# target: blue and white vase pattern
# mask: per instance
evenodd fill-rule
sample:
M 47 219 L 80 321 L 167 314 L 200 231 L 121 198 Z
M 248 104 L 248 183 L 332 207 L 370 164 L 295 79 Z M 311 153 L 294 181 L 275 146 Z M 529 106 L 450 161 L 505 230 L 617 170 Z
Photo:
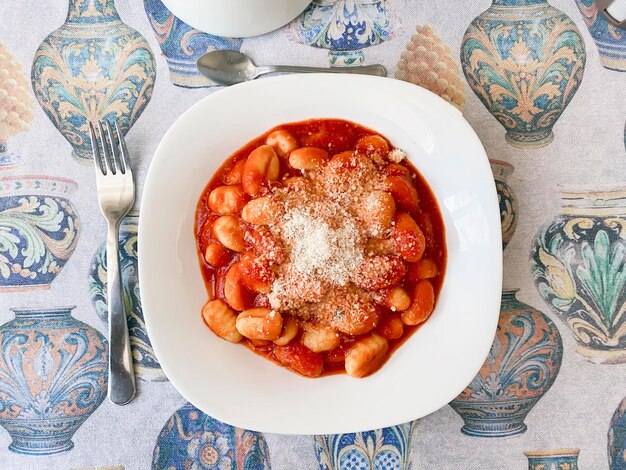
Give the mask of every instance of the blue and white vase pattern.
M 116 119 L 125 135 L 150 101 L 156 75 L 154 58 L 149 45 L 143 36 L 122 22 L 116 10 L 113 0 L 69 0 L 69 8 L 66 23 L 46 37 L 36 52 L 31 72 L 32 85 L 36 97 L 47 116 L 73 147 L 72 155 L 78 162 L 92 164 L 92 154 L 88 123 Z
M 162 381 L 167 380 L 158 362 L 147 334 L 140 298 L 138 276 L 137 243 L 138 237 L 137 233 L 139 212 L 135 210 L 131 210 L 124 219 L 121 225 L 119 243 L 120 267 L 132 354 L 136 373 L 139 378 L 149 381 Z M 89 288 L 93 305 L 101 320 L 108 323 L 106 247 L 103 243 L 94 256 L 91 265 L 89 279 Z
M 6 170 L 15 168 L 23 163 L 23 158 L 19 155 L 13 152 L 9 151 L 8 147 L 6 142 L 0 142 L 0 170 Z
M 159 435 L 153 453 L 152 470 L 173 469 L 198 470 L 267 470 L 271 469 L 269 454 L 263 434 L 234 427 L 214 419 L 188 403 L 176 411 L 166 422 Z
M 495 339 L 484 365 L 470 384 L 450 405 L 464 420 L 463 433 L 471 436 L 482 437 L 507 437 L 523 433 L 527 428 L 524 420 L 531 410 L 553 384 L 560 369 L 563 351 L 561 336 L 555 324 L 543 313 L 517 300 L 516 295 L 517 290 L 505 290 L 502 295 L 501 311 Z
M 578 470 L 578 458 L 580 449 L 557 449 L 559 450 L 532 451 L 524 452 L 528 460 L 528 470 Z
M 71 312 L 74 307 L 36 308 L 12 309 L 16 318 L 0 327 L 0 425 L 8 431 L 12 439 L 9 449 L 17 453 L 32 455 L 47 455 L 71 450 L 74 445 L 71 439 L 75 432 L 103 401 L 106 395 L 108 345 L 103 335 L 88 325 L 73 318 Z
M 511 240 L 515 232 L 517 226 L 519 209 L 517 200 L 508 182 L 508 178 L 514 172 L 514 167 L 507 162 L 496 160 L 489 160 L 496 185 L 500 211 L 503 250 Z
M 626 187 L 606 191 L 563 191 L 561 213 L 538 230 L 531 252 L 531 270 L 539 293 L 551 308 L 571 329 L 577 342 L 577 352 L 588 361 L 596 363 L 626 363 Z
M 554 138 L 552 128 L 573 97 L 582 80 L 586 57 L 584 42 L 576 25 L 566 14 L 549 5 L 546 0 L 493 0 L 492 6 L 476 18 L 467 29 L 461 47 L 461 62 L 463 71 L 470 86 L 487 109 L 506 128 L 506 139 L 509 144 L 522 148 L 537 148 L 549 144 Z
M 395 13 L 393 2 L 389 0 L 313 0 L 304 12 L 291 23 L 286 33 L 290 40 L 315 47 L 329 49 L 329 58 L 331 66 L 337 66 L 358 65 L 364 62 L 363 48 L 380 44 L 393 38 L 400 29 L 400 19 Z
M 609 426 L 608 435 L 608 457 L 610 470 L 626 470 L 626 397 L 620 403 L 613 415 Z
M 240 38 L 226 38 L 205 33 L 191 27 L 172 14 L 160 0 L 144 0 L 145 10 L 160 47 L 166 59 L 169 69 L 171 82 L 175 85 L 189 88 L 208 87 L 216 85 L 199 72 L 196 63 L 199 57 L 208 52 L 216 50 L 239 50 L 244 40 Z
M 76 209 L 69 199 L 70 195 L 78 188 L 77 183 L 65 178 L 45 176 L 0 177 L 0 292 L 12 290 L 28 290 L 38 288 L 48 288 L 74 252 L 79 238 L 80 222 Z
M 379 469 L 392 470 L 409 470 L 412 464 L 410 455 L 411 443 L 419 421 L 414 421 L 399 425 L 367 432 L 330 435 L 321 435 L 315 436 L 315 452 L 321 470 L 341 470 L 345 469 L 358 470 L 375 470 Z
M 605 68 L 620 71 L 626 71 L 626 31 L 618 28 L 610 24 L 602 14 L 598 10 L 598 6 L 595 0 L 575 0 L 591 35 L 597 46 L 601 63 Z

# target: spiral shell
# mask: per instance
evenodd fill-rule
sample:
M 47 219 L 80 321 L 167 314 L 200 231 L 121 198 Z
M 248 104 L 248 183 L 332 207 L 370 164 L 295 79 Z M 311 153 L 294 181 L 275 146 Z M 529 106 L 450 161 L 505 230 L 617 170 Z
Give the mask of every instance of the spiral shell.
M 397 68 L 395 78 L 410 82 L 423 87 L 437 94 L 463 111 L 465 101 L 464 86 L 461 76 L 459 66 L 453 57 L 449 46 L 445 44 L 429 25 L 417 25 L 415 33 L 402 53 Z
M 0 142 L 4 141 L 9 137 L 14 135 L 20 132 L 29 130 L 33 118 L 34 106 L 33 100 L 28 91 L 28 83 L 20 65 L 7 50 L 4 44 L 0 43 Z

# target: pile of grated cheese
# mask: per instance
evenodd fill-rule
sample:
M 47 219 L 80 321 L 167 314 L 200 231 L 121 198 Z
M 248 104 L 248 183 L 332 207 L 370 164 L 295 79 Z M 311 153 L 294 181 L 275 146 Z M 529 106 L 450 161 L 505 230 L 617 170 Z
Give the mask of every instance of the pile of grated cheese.
M 368 238 L 373 237 L 389 236 L 387 232 L 376 223 L 365 225 L 362 219 L 364 213 L 376 217 L 375 211 L 379 208 L 370 192 L 387 189 L 384 183 L 385 174 L 379 169 L 390 161 L 395 162 L 403 160 L 406 156 L 401 150 L 395 149 L 386 158 L 376 155 L 364 156 L 353 152 L 351 157 L 329 162 L 323 169 L 303 173 L 303 177 L 285 187 L 274 189 L 273 194 L 284 210 L 279 221 L 270 228 L 285 250 L 288 260 L 275 268 L 276 278 L 267 297 L 271 308 L 283 311 L 288 311 L 302 319 L 320 315 L 320 310 L 332 311 L 337 302 L 332 293 L 339 289 L 348 289 L 368 295 L 352 284 L 352 279 L 361 268 L 368 252 Z
M 363 261 L 362 235 L 353 220 L 345 218 L 337 228 L 332 228 L 323 219 L 315 217 L 305 209 L 295 209 L 285 215 L 282 234 L 284 238 L 291 247 L 291 268 L 296 272 L 301 274 L 314 273 L 332 284 L 340 286 L 346 285 L 349 281 L 350 275 Z

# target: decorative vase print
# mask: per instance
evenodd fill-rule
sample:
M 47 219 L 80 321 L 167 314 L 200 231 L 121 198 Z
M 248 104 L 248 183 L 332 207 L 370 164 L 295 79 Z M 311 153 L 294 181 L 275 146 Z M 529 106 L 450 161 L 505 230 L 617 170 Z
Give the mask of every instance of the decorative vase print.
M 580 192 L 563 192 L 561 213 L 540 229 L 534 241 L 531 253 L 531 270 L 540 294 L 552 309 L 571 328 L 577 342 L 577 352 L 589 361 L 596 363 L 626 363 L 626 189 L 610 191 Z
M 135 370 L 139 378 L 149 381 L 162 381 L 167 380 L 157 360 L 148 337 L 144 320 L 140 297 L 138 278 L 137 241 L 137 236 L 139 212 L 132 209 L 123 220 L 120 229 L 119 245 L 120 261 L 120 267 L 131 347 Z M 108 323 L 107 291 L 107 272 L 105 244 L 102 244 L 94 256 L 91 265 L 89 279 L 89 288 L 93 305 L 101 320 Z
M 7 139 L 18 133 L 28 131 L 33 120 L 34 108 L 33 101 L 28 89 L 28 83 L 21 66 L 8 51 L 4 44 L 0 43 L 0 170 L 11 168 L 22 162 L 22 158 L 18 155 L 8 151 Z
M 608 457 L 610 470 L 626 470 L 626 398 L 621 402 L 613 415 L 609 426 L 608 435 Z
M 145 10 L 160 47 L 167 61 L 171 82 L 178 86 L 192 88 L 215 86 L 215 84 L 199 72 L 196 63 L 199 57 L 208 52 L 216 50 L 239 50 L 244 40 L 240 38 L 226 38 L 205 33 L 191 27 L 172 14 L 160 0 L 144 0 Z
M 178 469 L 201 470 L 244 469 L 267 470 L 271 469 L 268 449 L 264 436 L 260 433 L 237 428 L 216 420 L 188 403 L 176 411 L 166 422 L 159 435 L 153 452 L 152 469 L 157 470 L 174 468 Z
M 37 100 L 52 122 L 73 147 L 72 156 L 80 163 L 92 163 L 92 154 L 88 122 L 117 119 L 123 134 L 127 133 L 144 109 L 151 97 L 156 74 L 154 58 L 148 43 L 138 32 L 121 22 L 112 0 L 69 0 L 69 9 L 66 22 L 45 39 L 36 52 L 31 72 L 32 84 Z
M 603 15 L 599 13 L 597 4 L 595 0 L 575 0 L 591 35 L 597 46 L 601 63 L 605 68 L 618 71 L 626 71 L 626 31 L 618 28 L 609 23 Z
M 498 160 L 490 160 L 491 167 L 495 180 L 498 197 L 500 212 L 502 235 L 502 241 L 504 250 L 514 235 L 517 226 L 519 209 L 517 200 L 512 190 L 507 181 L 509 177 L 514 171 L 514 167 L 510 164 L 506 162 Z
M 578 457 L 580 450 L 578 449 L 561 449 L 557 450 L 533 451 L 524 452 L 524 453 L 528 459 L 528 470 L 578 470 Z
M 464 422 L 462 432 L 467 435 L 481 437 L 507 437 L 523 433 L 527 428 L 524 420 L 529 412 L 553 384 L 561 366 L 563 349 L 560 333 L 555 325 L 546 315 L 516 299 L 516 290 L 505 290 L 502 294 L 501 310 L 496 335 L 487 359 L 479 372 L 469 385 L 450 405 L 462 418 Z
M 340 470 L 344 469 L 365 470 L 407 470 L 411 468 L 410 448 L 418 421 L 414 421 L 399 425 L 367 432 L 330 435 L 321 435 L 315 436 L 315 452 L 321 470 Z
M 553 126 L 576 92 L 582 80 L 586 56 L 584 42 L 577 27 L 567 15 L 548 4 L 546 0 L 493 0 L 493 5 L 472 22 L 466 32 L 461 47 L 461 64 L 469 85 L 481 101 L 506 129 L 506 139 L 511 145 L 522 148 L 537 148 L 549 144 L 553 139 Z
M 36 308 L 12 309 L 16 318 L 0 327 L 0 425 L 8 431 L 12 439 L 9 449 L 20 454 L 41 455 L 54 454 L 72 449 L 74 445 L 71 439 L 75 432 L 103 401 L 106 395 L 108 345 L 103 335 L 88 325 L 72 317 L 71 312 L 74 307 Z
M 65 178 L 46 176 L 18 176 L 14 177 L 0 177 L 0 292 L 14 290 L 47 289 L 72 255 L 78 242 L 80 223 L 76 209 L 68 198 L 78 187 L 76 182 Z
M 465 104 L 465 95 L 464 86 L 461 76 L 460 68 L 452 54 L 450 48 L 433 30 L 429 25 L 417 25 L 415 33 L 402 53 L 398 63 L 395 78 L 413 83 L 431 91 L 454 105 L 462 111 Z
M 294 42 L 305 44 L 315 47 L 329 49 L 330 66 L 345 66 L 362 64 L 364 60 L 363 48 L 380 44 L 393 38 L 400 28 L 400 21 L 394 10 L 392 0 L 314 0 L 299 17 L 292 21 L 286 32 L 288 38 Z

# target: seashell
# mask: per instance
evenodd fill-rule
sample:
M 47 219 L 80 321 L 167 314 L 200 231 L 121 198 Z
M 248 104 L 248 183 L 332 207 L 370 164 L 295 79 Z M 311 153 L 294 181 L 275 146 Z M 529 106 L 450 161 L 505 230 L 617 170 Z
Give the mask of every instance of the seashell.
M 28 83 L 21 66 L 13 57 L 2 43 L 0 43 L 0 143 L 4 142 L 10 137 L 20 132 L 27 131 L 30 129 L 30 124 L 33 120 L 34 106 L 33 100 L 28 90 Z
M 449 47 L 433 30 L 430 25 L 417 25 L 415 33 L 402 53 L 397 66 L 396 78 L 416 84 L 430 90 L 462 110 L 465 103 L 464 85 L 461 77 L 460 68 L 453 56 Z

